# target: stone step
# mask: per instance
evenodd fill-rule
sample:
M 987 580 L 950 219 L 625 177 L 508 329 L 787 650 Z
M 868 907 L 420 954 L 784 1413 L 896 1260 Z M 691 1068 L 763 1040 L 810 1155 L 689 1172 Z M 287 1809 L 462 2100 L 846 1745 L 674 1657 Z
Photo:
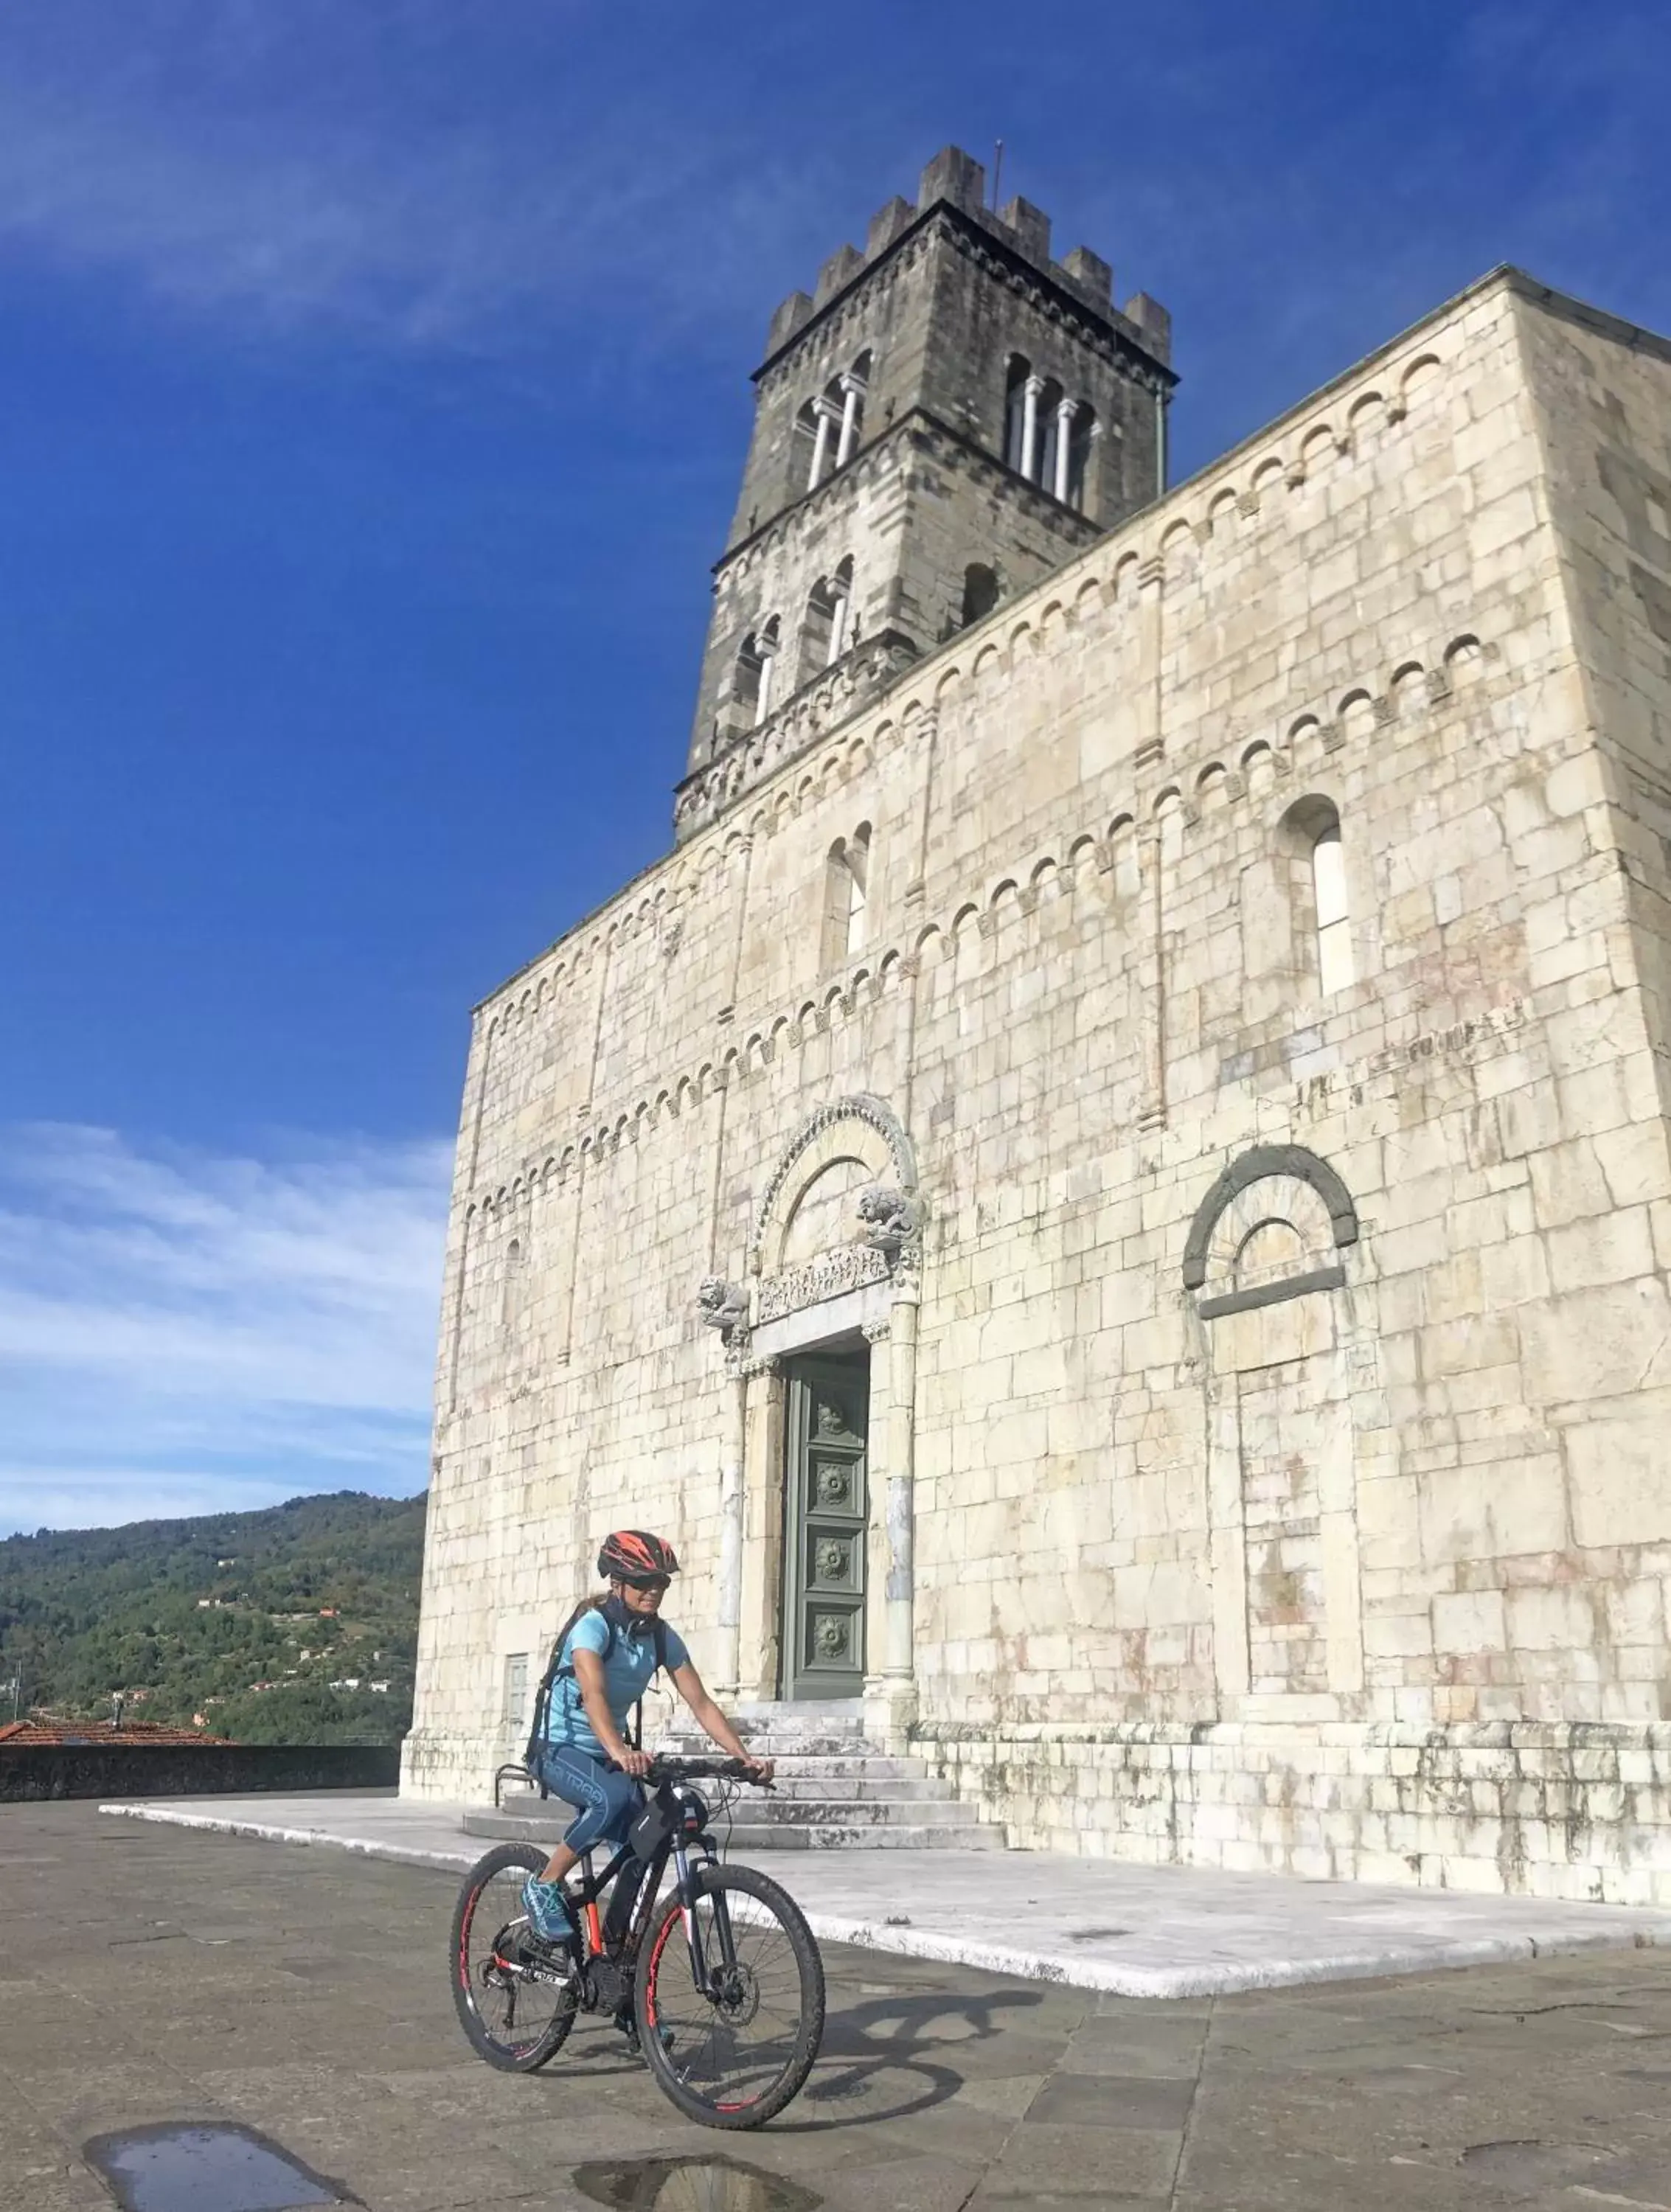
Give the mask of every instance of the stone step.
M 941 1778 L 921 1773 L 860 1772 L 854 1771 L 855 1764 L 821 1763 L 807 1771 L 795 1771 L 779 1762 L 775 1770 L 772 1802 L 809 1798 L 860 1800 L 877 1798 L 951 1802 L 951 1793 Z M 744 1802 L 753 1802 L 751 1792 Z
M 861 1709 L 856 1700 L 836 1704 L 745 1704 L 732 1710 L 738 1734 L 751 1749 L 775 1760 L 776 1788 L 770 1795 L 744 1791 L 718 1832 L 739 1851 L 791 1849 L 1002 1849 L 1002 1831 L 982 1825 L 976 1807 L 958 1800 L 951 1785 L 919 1757 L 889 1754 L 864 1735 Z M 565 1804 L 513 1790 L 497 1812 L 484 1808 L 465 1814 L 463 1826 L 470 1834 L 550 1843 L 560 1838 L 574 1816 Z M 686 1722 L 673 1720 L 651 1737 L 652 1747 L 673 1756 L 712 1757 L 716 1747 Z
M 839 1800 L 907 1799 L 940 1802 L 955 1802 L 949 1788 L 940 1778 L 919 1773 L 857 1772 L 841 1764 L 821 1762 L 806 1771 L 793 1771 L 780 1765 L 775 1771 L 770 1802 L 805 1799 Z M 501 1804 L 505 1808 L 537 1809 L 544 1802 L 538 1792 L 507 1788 L 501 1793 Z M 754 1802 L 753 1790 L 744 1790 L 744 1803 Z M 695 1786 L 712 1793 L 714 1785 L 699 1782 Z
M 764 1729 L 761 1728 L 739 1728 L 737 1732 L 750 1751 L 766 1759 L 882 1759 L 881 1746 L 863 1737 L 816 1735 L 809 1729 Z M 670 1729 L 647 1740 L 654 1752 L 677 1752 L 686 1759 L 705 1759 L 716 1747 L 708 1736 L 684 1735 L 681 1729 Z
M 862 1727 L 862 1699 L 854 1698 L 829 1700 L 770 1700 L 744 1698 L 730 1704 L 726 1709 L 732 1717 L 753 1723 L 775 1721 L 791 1723 L 809 1720 L 824 1723 L 850 1723 L 856 1729 Z
M 788 1756 L 845 1759 L 885 1756 L 883 1747 L 860 1736 L 848 1737 L 811 1734 L 755 1731 L 742 1728 L 738 1732 L 742 1742 L 759 1755 L 776 1758 Z M 691 1732 L 671 1730 L 654 1734 L 647 1738 L 647 1747 L 672 1754 L 689 1756 L 717 1755 L 713 1741 Z
M 960 1827 L 975 1824 L 980 1817 L 975 1806 L 951 1799 L 888 1796 L 858 1798 L 844 1795 L 754 1798 L 736 1808 L 732 1825 L 750 1826 L 839 1825 L 866 1826 L 880 1825 L 914 1826 L 927 1820 L 937 1825 Z M 467 1832 L 480 1832 L 471 1824 L 483 1817 L 513 1820 L 544 1838 L 558 1839 L 574 1820 L 573 1811 L 556 1801 L 507 1801 L 498 1808 L 472 1808 L 464 1815 Z M 715 1815 L 723 1827 L 726 1815 Z
M 952 1826 L 938 1820 L 903 1825 L 880 1823 L 867 1826 L 846 1824 L 773 1824 L 758 1826 L 737 1823 L 726 1844 L 730 1852 L 740 1855 L 784 1850 L 1004 1850 L 1004 1832 L 995 1826 L 978 1824 Z
M 833 1808 L 836 1818 L 814 1822 L 738 1822 L 720 1838 L 733 1853 L 804 1849 L 1003 1849 L 1002 1832 L 975 1822 L 954 1823 L 937 1817 L 945 1808 L 933 1808 L 935 1820 L 896 1823 L 889 1821 L 856 1822 L 842 1816 L 848 1808 Z M 559 1835 L 566 1823 L 548 1815 L 520 1815 L 484 1808 L 467 1810 L 461 1820 L 465 1833 L 478 1838 L 547 1844 Z
M 781 1796 L 752 1800 L 738 1810 L 737 1823 L 741 1826 L 827 1824 L 910 1826 L 927 1820 L 938 1825 L 963 1826 L 975 1824 L 980 1817 L 975 1806 L 950 1798 L 856 1798 L 844 1793 L 836 1797 Z
M 834 1736 L 803 1729 L 767 1729 L 763 1728 L 739 1728 L 736 1732 L 752 1752 L 759 1752 L 763 1759 L 884 1759 L 883 1747 L 865 1736 Z M 714 1740 L 683 1728 L 669 1728 L 647 1737 L 652 1752 L 676 1752 L 685 1759 L 704 1759 L 716 1751 Z

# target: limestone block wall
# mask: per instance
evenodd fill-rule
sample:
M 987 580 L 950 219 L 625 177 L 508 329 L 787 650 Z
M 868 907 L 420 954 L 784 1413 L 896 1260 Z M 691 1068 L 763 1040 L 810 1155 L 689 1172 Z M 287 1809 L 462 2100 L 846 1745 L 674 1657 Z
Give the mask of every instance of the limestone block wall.
M 702 1666 L 715 1650 L 723 1451 L 733 1386 L 692 1302 L 702 1277 L 745 1275 L 763 1191 L 809 1112 L 859 1091 L 886 1100 L 914 1142 L 926 1214 L 915 1402 L 915 1662 L 921 1737 L 1020 1841 L 1210 1861 L 1631 1894 L 1668 1892 L 1666 1542 L 1644 1452 L 1598 1447 L 1595 1432 L 1651 1436 L 1668 1343 L 1656 948 L 1636 921 L 1638 803 L 1609 772 L 1562 485 L 1536 298 L 1499 275 L 918 667 L 494 997 L 476 1018 L 447 1295 L 411 1788 L 471 1795 L 507 1735 L 498 1705 L 507 1657 L 540 1651 L 610 1524 L 665 1527 L 690 1561 L 678 1612 Z M 873 840 L 864 946 L 823 969 L 824 856 L 865 823 Z M 1322 809 L 1339 819 L 1352 976 L 1322 973 L 1309 853 Z M 775 1543 L 769 1453 L 754 1453 L 746 1522 L 759 1583 Z M 744 1686 L 770 1690 L 766 1602 L 744 1636 Z

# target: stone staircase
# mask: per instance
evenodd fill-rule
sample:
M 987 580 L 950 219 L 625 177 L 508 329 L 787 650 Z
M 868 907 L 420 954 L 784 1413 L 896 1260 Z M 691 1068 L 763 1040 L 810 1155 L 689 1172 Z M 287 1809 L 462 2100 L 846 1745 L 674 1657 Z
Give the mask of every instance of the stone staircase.
M 957 1800 L 949 1784 L 930 1774 L 923 1759 L 887 1755 L 866 1738 L 858 1700 L 848 1702 L 741 1705 L 732 1709 L 732 1722 L 750 1749 L 775 1760 L 775 1790 L 769 1794 L 744 1788 L 735 1804 L 729 1832 L 722 1820 L 714 1832 L 728 1848 L 740 1853 L 789 1849 L 1002 1849 L 1002 1831 L 980 1821 L 976 1808 Z M 556 1839 L 574 1817 L 571 1809 L 528 1791 L 506 1790 L 501 1808 L 466 1811 L 462 1826 L 470 1835 L 544 1843 Z M 690 1728 L 674 1727 L 654 1737 L 655 1749 L 691 1755 L 715 1754 L 712 1741 Z

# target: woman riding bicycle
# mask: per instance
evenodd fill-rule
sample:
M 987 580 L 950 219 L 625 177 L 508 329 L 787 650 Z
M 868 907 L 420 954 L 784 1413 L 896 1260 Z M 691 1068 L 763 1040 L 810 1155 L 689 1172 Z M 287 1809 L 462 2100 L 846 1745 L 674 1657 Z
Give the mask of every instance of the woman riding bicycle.
M 531 1765 L 544 1789 L 577 1808 L 577 1816 L 542 1870 L 524 1886 L 523 1900 L 533 1932 L 547 1943 L 567 1944 L 576 1934 L 563 1879 L 585 1851 L 601 1842 L 619 1847 L 644 1801 L 637 1778 L 650 1767 L 650 1755 L 629 1744 L 623 1733 L 629 1715 L 662 1666 L 699 1724 L 726 1753 L 746 1762 L 756 1781 L 770 1780 L 773 1763 L 752 1758 L 702 1680 L 678 1632 L 659 1619 L 661 1601 L 679 1564 L 672 1547 L 653 1534 L 623 1529 L 608 1536 L 598 1554 L 598 1572 L 609 1582 L 609 1592 L 580 1608 L 561 1640 L 543 1741 L 532 1748 Z M 607 1930 L 618 1935 L 627 1924 L 637 1886 L 630 1868 L 617 1879 L 607 1916 Z

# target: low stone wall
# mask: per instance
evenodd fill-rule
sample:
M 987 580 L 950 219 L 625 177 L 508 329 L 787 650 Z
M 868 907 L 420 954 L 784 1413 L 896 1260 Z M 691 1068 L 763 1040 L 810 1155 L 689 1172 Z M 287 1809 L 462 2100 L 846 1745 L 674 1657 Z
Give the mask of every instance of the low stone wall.
M 88 1743 L 0 1747 L 0 1802 L 94 1797 L 125 1798 L 215 1794 L 284 1793 L 323 1789 L 366 1790 L 392 1788 L 398 1779 L 399 1752 L 394 1746 L 133 1745 Z
M 1355 1723 L 1127 1724 L 1102 1728 L 923 1724 L 911 1747 L 931 1760 L 1018 1846 L 1143 1861 L 1619 1903 L 1671 1905 L 1671 1727 L 1505 1723 L 1422 1729 Z

